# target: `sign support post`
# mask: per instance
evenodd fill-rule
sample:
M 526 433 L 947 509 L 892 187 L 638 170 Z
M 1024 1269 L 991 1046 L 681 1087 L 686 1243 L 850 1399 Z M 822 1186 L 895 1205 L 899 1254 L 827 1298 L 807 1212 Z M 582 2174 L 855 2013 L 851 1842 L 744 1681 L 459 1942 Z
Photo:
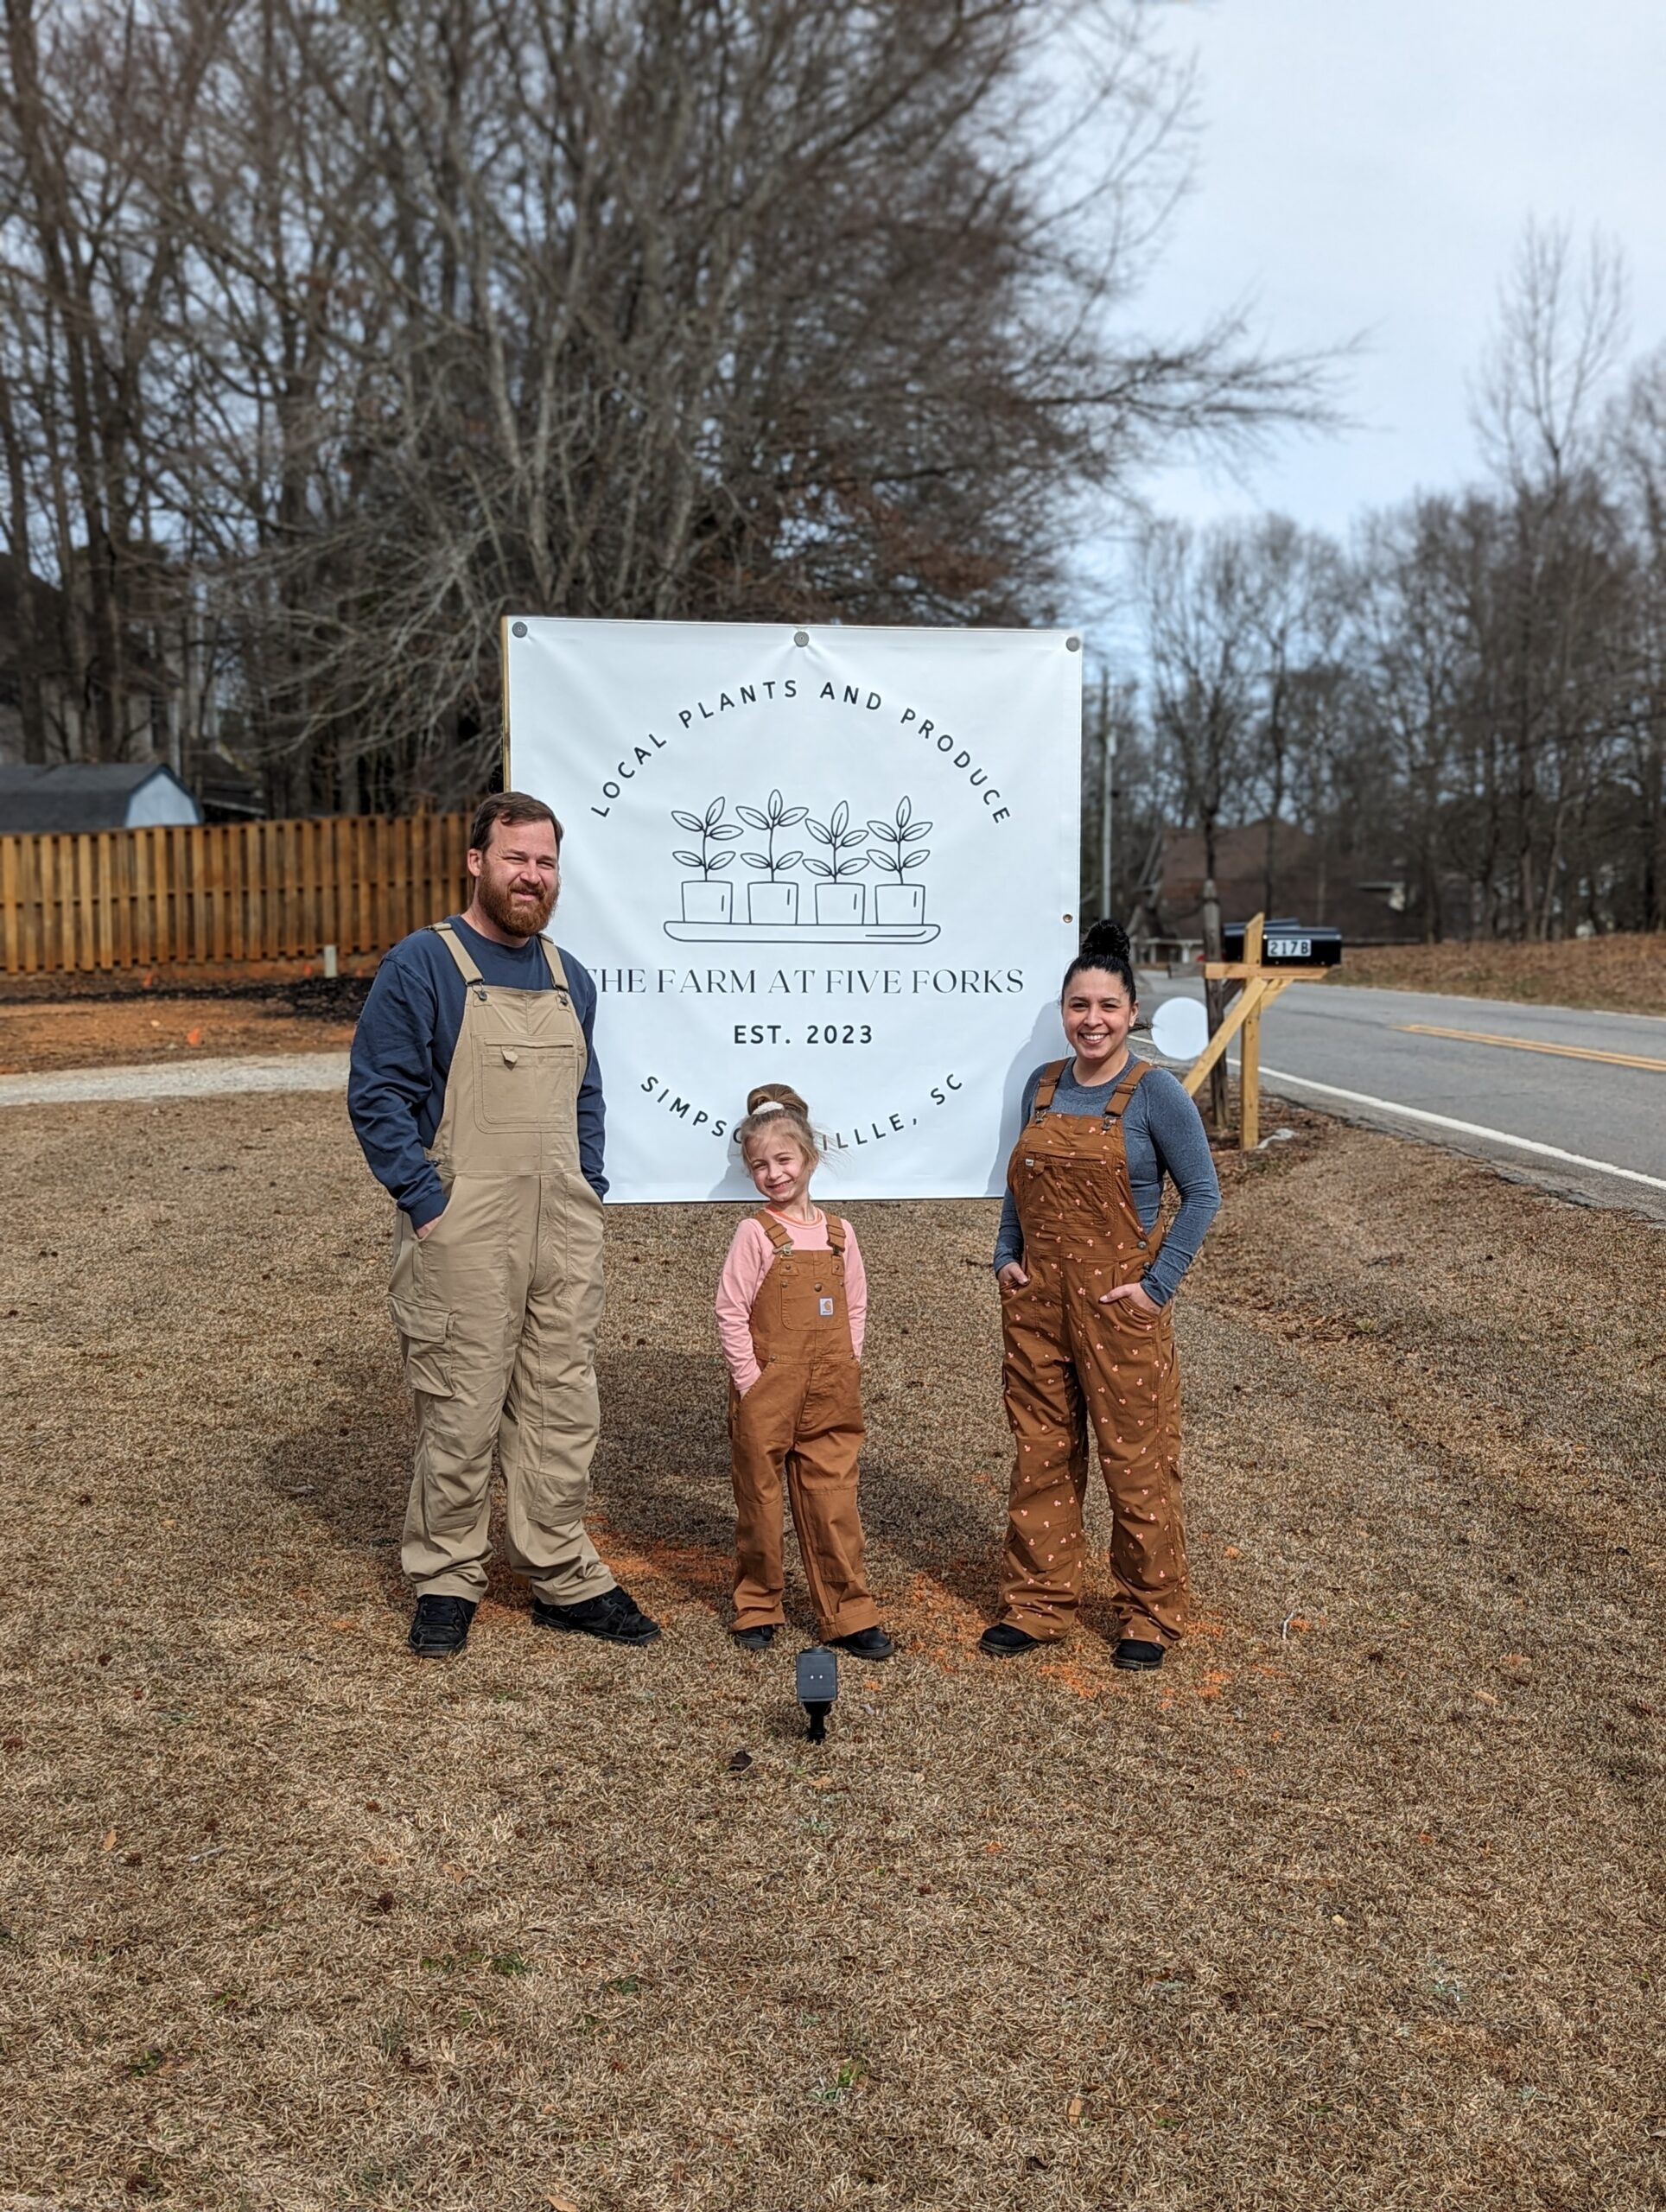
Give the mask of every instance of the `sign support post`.
M 1287 971 L 1267 968 L 1262 962 L 1264 915 L 1257 914 L 1244 928 L 1244 957 L 1242 962 L 1205 961 L 1203 970 L 1206 983 L 1237 982 L 1241 988 L 1207 1046 L 1182 1080 L 1186 1091 L 1194 1096 L 1224 1056 L 1231 1039 L 1242 1030 L 1239 1111 L 1239 1149 L 1254 1150 L 1259 1144 L 1260 1019 L 1263 1011 L 1296 977 Z

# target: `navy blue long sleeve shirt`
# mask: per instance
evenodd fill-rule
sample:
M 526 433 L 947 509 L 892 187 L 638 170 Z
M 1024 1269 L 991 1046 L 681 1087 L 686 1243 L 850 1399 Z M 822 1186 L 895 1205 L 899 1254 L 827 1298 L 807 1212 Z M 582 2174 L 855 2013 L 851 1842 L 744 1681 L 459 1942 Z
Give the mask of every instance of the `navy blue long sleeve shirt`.
M 1149 1231 L 1159 1214 L 1165 1172 L 1173 1179 L 1182 1201 L 1155 1261 L 1142 1281 L 1147 1294 L 1160 1306 L 1171 1300 L 1220 1205 L 1219 1186 L 1202 1120 L 1193 1100 L 1172 1071 L 1154 1068 L 1136 1086 L 1122 1120 L 1130 1191 L 1142 1228 Z M 1068 1063 L 1059 1080 L 1050 1113 L 1101 1115 L 1113 1085 L 1078 1086 Z M 1023 1255 L 1023 1243 L 1015 1204 L 1009 1190 L 1004 1200 L 994 1262 L 996 1270 Z M 1027 1078 L 1022 1096 L 1022 1120 L 1029 1122 L 1043 1069 L 1038 1066 Z
M 370 1168 L 417 1229 L 443 1211 L 445 1193 L 427 1152 L 439 1128 L 448 1074 L 464 1013 L 465 982 L 453 957 L 436 931 L 424 928 L 407 937 L 384 956 L 353 1034 L 348 1089 L 349 1115 Z M 588 1058 L 575 1105 L 581 1171 L 600 1198 L 608 1188 L 603 1170 L 605 1117 L 601 1077 L 592 1035 L 597 994 L 589 972 L 563 949 L 561 953 L 573 1007 L 584 1034 Z M 518 949 L 488 940 L 454 915 L 450 923 L 488 984 L 528 991 L 553 988 L 544 948 L 536 938 Z

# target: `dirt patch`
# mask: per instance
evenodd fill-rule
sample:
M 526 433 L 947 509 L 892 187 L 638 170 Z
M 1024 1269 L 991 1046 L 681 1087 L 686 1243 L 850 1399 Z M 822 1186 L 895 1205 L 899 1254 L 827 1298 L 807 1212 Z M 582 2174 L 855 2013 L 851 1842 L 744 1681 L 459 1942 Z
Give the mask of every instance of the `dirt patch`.
M 1666 1704 L 1661 1684 L 1664 1241 L 1635 1218 L 1566 1208 L 1445 1154 L 1303 1118 L 1297 1141 L 1227 1166 L 1227 1205 L 1180 1311 L 1199 1634 L 1154 1680 L 1110 1669 L 1103 1586 L 1082 1635 L 1040 1664 L 981 1661 L 1007 1462 L 986 1204 L 854 1206 L 874 1285 L 865 1492 L 875 1581 L 904 1653 L 883 1670 L 849 1666 L 826 1747 L 808 1747 L 791 1695 L 791 1650 L 745 1659 L 725 1631 L 730 1511 L 710 1292 L 734 1216 L 723 1206 L 612 1211 L 598 1526 L 666 1637 L 644 1654 L 540 1637 L 512 1580 L 498 1578 L 461 1663 L 410 1663 L 395 1551 L 410 1428 L 381 1301 L 388 1220 L 334 1099 L 283 1097 L 16 1111 L 6 1124 L 3 1505 L 12 1535 L 0 1758 L 10 1812 L 0 1886 L 6 1977 L 0 2184 L 43 2206 L 639 2208 L 1123 2209 L 1590 2208 L 1660 2202 L 1666 2171 L 1659 2053 Z
M 1612 935 L 1547 944 L 1466 944 L 1345 949 L 1343 965 L 1324 978 L 1338 984 L 1410 990 L 1650 1014 L 1666 1014 L 1666 933 Z
M 261 995 L 204 989 L 187 997 L 146 993 L 0 1001 L 0 1075 L 151 1063 L 176 1059 L 347 1049 L 366 985 L 347 979 L 330 985 L 321 980 L 277 986 Z

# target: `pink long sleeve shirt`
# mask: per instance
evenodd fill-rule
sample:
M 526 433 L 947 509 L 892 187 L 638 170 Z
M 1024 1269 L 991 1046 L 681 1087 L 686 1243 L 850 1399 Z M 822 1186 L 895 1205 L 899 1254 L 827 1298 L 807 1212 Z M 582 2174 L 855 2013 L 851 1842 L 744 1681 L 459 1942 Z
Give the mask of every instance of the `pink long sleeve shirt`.
M 773 1256 L 773 1247 L 761 1225 L 750 1215 L 737 1227 L 722 1271 L 715 1302 L 722 1352 L 737 1389 L 743 1396 L 760 1376 L 750 1332 L 750 1313 Z M 860 1359 L 864 1343 L 867 1300 L 865 1270 L 853 1227 L 845 1221 L 844 1282 L 854 1353 Z M 817 1209 L 813 1222 L 800 1223 L 773 1211 L 772 1217 L 786 1231 L 795 1249 L 822 1250 L 830 1249 L 826 1215 Z

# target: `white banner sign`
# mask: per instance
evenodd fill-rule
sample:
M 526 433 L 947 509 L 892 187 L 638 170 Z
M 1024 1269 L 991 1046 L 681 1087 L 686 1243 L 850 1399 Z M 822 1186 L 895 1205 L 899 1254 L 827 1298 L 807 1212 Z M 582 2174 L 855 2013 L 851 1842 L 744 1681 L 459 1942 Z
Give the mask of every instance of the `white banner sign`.
M 828 1144 L 817 1193 L 825 1199 L 983 1195 L 999 1189 L 1023 1075 L 1060 1046 L 1056 999 L 1077 939 L 1081 653 L 1067 633 L 524 619 L 505 625 L 510 781 L 550 802 L 564 823 L 562 897 L 553 931 L 595 975 L 600 992 L 595 1036 L 606 1086 L 610 1196 L 623 1202 L 741 1198 L 751 1191 L 731 1138 L 751 1085 L 781 1079 L 800 1090 Z

